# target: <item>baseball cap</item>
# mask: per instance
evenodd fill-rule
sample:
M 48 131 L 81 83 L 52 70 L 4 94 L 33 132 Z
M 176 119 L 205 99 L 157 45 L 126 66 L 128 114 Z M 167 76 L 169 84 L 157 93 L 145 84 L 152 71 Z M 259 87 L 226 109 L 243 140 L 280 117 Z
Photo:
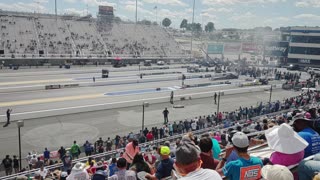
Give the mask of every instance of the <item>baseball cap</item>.
M 160 154 L 163 155 L 170 155 L 170 148 L 167 146 L 161 146 L 160 150 Z
M 247 135 L 242 132 L 238 132 L 234 134 L 232 138 L 232 144 L 237 147 L 240 148 L 244 148 L 249 146 L 249 140 L 247 136 Z
M 67 177 L 68 175 L 68 173 L 66 172 L 61 172 L 61 175 L 59 176 L 63 177 Z
M 263 167 L 261 171 L 262 172 L 262 176 L 264 179 L 273 180 L 294 180 L 293 174 L 291 172 L 287 167 L 280 165 L 267 165 Z
M 177 147 L 176 152 L 176 163 L 185 165 L 189 165 L 190 164 L 197 161 L 200 157 L 200 149 L 190 140 L 186 139 L 181 141 L 180 146 Z

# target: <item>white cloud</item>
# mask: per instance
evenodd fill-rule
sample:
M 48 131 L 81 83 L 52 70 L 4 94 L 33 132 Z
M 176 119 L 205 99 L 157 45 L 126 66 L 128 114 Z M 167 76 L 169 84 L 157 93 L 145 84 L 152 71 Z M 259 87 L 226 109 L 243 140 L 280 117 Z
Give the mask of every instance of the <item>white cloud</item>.
M 128 0 L 126 1 L 120 1 L 121 4 L 128 5 L 136 5 L 136 1 L 132 0 Z M 143 6 L 144 4 L 140 1 L 137 2 L 138 6 Z
M 233 5 L 241 3 L 244 4 L 252 4 L 267 3 L 271 3 L 286 2 L 286 0 L 202 0 L 202 4 L 207 5 Z
M 309 20 L 320 20 L 320 16 L 319 15 L 309 14 L 302 14 L 294 16 L 295 19 L 300 19 L 308 21 Z
M 209 8 L 204 10 L 201 12 L 206 13 L 214 13 L 218 12 L 229 13 L 233 11 L 233 9 L 229 8 Z
M 12 11 L 32 12 L 36 12 L 47 13 L 48 11 L 46 7 L 42 5 L 42 2 L 45 3 L 45 1 L 41 1 L 40 3 L 34 3 L 36 2 L 28 3 L 19 2 L 7 4 L 3 3 L 0 3 L 0 9 Z
M 65 2 L 70 3 L 79 3 L 79 1 L 92 7 L 102 5 L 107 6 L 111 6 L 116 7 L 117 4 L 116 3 L 112 3 L 105 0 L 64 0 Z
M 160 1 L 156 0 L 142 0 L 147 3 L 151 3 L 156 5 L 157 4 L 167 5 L 176 6 L 181 6 L 185 7 L 188 6 L 188 5 L 180 0 L 158 0 Z
M 81 10 L 73 8 L 66 8 L 68 9 L 64 9 L 63 12 L 67 14 L 76 15 L 78 15 L 82 16 L 87 14 L 87 10 L 83 9 L 85 10 Z M 90 13 L 89 11 L 88 13 Z
M 138 5 L 138 16 L 140 16 L 139 14 L 152 15 L 153 15 L 153 12 L 150 11 L 143 8 L 139 6 Z M 131 4 L 127 5 L 123 8 L 126 10 L 131 12 L 135 12 L 136 10 L 136 6 L 134 5 L 129 5 Z
M 300 8 L 307 7 L 318 7 L 316 8 L 320 7 L 320 1 L 318 0 L 300 0 L 296 2 L 295 5 L 297 7 L 302 7 Z

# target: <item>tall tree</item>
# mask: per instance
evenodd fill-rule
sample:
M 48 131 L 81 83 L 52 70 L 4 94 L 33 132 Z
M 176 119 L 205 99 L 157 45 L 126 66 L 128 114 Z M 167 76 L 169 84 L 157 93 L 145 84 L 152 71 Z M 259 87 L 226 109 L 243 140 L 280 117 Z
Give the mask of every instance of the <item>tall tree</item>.
M 213 32 L 215 30 L 214 23 L 212 22 L 208 22 L 207 25 L 207 32 Z
M 169 27 L 171 24 L 172 23 L 170 19 L 168 18 L 164 18 L 162 22 L 162 25 L 165 27 Z
M 186 29 L 188 25 L 188 23 L 187 19 L 183 19 L 180 25 L 181 30 L 182 29 Z

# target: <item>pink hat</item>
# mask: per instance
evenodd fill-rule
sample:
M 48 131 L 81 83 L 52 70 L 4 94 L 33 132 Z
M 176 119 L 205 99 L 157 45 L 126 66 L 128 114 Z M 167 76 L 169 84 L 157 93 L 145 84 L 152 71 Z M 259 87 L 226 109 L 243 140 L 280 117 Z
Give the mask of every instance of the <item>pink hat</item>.
M 311 114 L 308 112 L 306 112 L 305 115 L 306 118 L 311 119 Z

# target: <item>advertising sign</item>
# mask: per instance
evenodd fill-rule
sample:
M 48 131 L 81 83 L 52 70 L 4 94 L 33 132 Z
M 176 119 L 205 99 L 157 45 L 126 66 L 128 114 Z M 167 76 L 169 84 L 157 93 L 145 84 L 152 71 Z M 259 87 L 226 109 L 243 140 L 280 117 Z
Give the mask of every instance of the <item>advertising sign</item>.
M 242 52 L 247 53 L 255 53 L 257 50 L 257 45 L 254 43 L 249 43 L 245 42 L 247 43 L 242 43 Z
M 208 44 L 208 48 L 207 50 L 208 54 L 222 54 L 223 52 L 223 44 Z
M 264 50 L 264 54 L 267 56 L 272 56 L 285 57 L 289 54 L 288 53 L 289 42 L 266 42 L 265 45 Z
M 228 54 L 235 55 L 241 54 L 241 43 L 225 43 L 224 46 L 224 54 Z
M 114 11 L 112 6 L 99 6 L 99 14 L 102 15 L 113 15 L 113 13 Z

